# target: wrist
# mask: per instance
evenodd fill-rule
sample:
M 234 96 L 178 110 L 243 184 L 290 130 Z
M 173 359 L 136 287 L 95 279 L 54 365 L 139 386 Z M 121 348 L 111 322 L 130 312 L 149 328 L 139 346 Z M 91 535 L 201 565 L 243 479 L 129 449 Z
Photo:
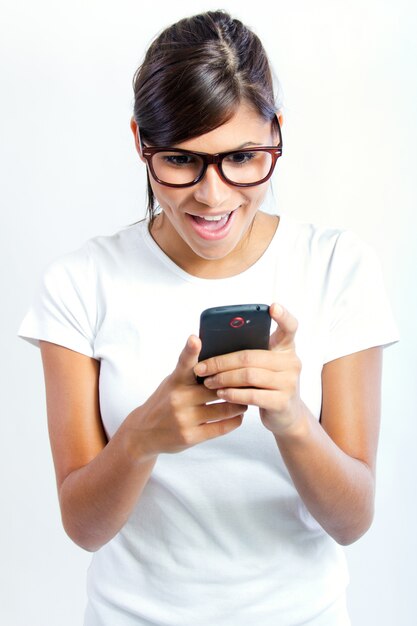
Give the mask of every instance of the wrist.
M 277 441 L 282 442 L 300 442 L 308 438 L 311 431 L 311 423 L 312 415 L 305 405 L 300 400 L 300 405 L 296 413 L 296 415 L 289 424 L 278 431 L 274 432 L 274 435 Z
M 138 407 L 127 416 L 119 430 L 122 441 L 123 449 L 127 458 L 135 464 L 141 465 L 150 461 L 156 461 L 158 453 L 150 448 L 150 431 L 145 429 L 139 428 L 138 423 L 138 413 L 142 407 Z

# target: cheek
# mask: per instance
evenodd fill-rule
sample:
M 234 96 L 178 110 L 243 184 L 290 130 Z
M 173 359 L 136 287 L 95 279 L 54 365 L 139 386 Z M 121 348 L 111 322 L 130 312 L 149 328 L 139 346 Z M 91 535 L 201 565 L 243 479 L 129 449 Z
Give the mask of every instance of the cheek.
M 164 186 L 156 182 L 151 177 L 151 185 L 155 198 L 157 202 L 163 210 L 168 212 L 174 216 L 176 211 L 186 212 L 188 207 L 196 205 L 196 201 L 193 195 L 193 188 L 185 189 L 175 189 Z M 228 199 L 232 203 L 245 205 L 254 209 L 258 209 L 265 197 L 270 184 L 268 182 L 263 185 L 257 187 L 244 189 L 234 188 L 231 190 L 237 195 L 234 200 Z
M 248 204 L 257 209 L 262 203 L 266 195 L 268 189 L 268 185 L 267 183 L 259 187 L 252 188 L 246 196 Z
M 183 189 L 173 189 L 160 184 L 151 179 L 151 187 L 157 202 L 164 211 L 175 212 L 176 210 L 180 210 L 189 202 L 191 194 L 189 190 Z

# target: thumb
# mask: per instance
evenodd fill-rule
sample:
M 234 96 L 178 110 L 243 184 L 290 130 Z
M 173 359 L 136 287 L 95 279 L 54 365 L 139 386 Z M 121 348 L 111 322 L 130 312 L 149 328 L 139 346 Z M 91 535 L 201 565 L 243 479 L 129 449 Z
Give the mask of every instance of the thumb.
M 271 350 L 284 349 L 291 347 L 294 342 L 294 338 L 298 327 L 298 323 L 295 317 L 283 307 L 277 303 L 273 303 L 270 307 L 269 312 L 271 317 L 278 325 L 276 330 L 271 334 L 269 347 Z
M 198 357 L 202 347 L 201 340 L 195 335 L 188 336 L 188 338 L 185 346 L 180 354 L 174 373 L 175 377 L 180 381 L 186 383 L 195 383 L 196 380 L 193 369 L 198 361 Z

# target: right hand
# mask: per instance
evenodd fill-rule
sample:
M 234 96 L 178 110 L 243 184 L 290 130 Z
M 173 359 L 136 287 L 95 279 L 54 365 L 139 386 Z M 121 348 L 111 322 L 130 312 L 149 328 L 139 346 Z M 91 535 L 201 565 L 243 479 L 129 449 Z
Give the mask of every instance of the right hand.
M 198 356 L 201 350 L 201 341 L 196 335 L 191 335 L 180 355 L 175 369 L 159 386 L 146 402 L 128 415 L 125 422 L 137 442 L 141 457 L 146 458 L 156 456 L 160 453 L 172 453 L 179 452 L 201 442 L 227 434 L 240 426 L 248 406 L 226 402 L 207 405 L 208 402 L 218 401 L 217 393 L 196 382 L 193 370 L 198 361 Z

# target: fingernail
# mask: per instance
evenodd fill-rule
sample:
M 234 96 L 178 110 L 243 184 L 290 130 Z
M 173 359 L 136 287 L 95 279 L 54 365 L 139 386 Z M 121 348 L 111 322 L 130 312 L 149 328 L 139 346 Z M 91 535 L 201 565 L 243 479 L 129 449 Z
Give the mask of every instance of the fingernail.
M 186 344 L 187 348 L 192 349 L 193 347 L 193 340 L 191 336 L 189 337 L 188 338 Z
M 206 364 L 204 363 L 199 363 L 194 367 L 194 371 L 196 375 L 202 375 L 206 372 L 207 368 Z
M 275 304 L 275 310 L 277 315 L 280 316 L 282 315 L 284 310 L 282 306 L 276 303 Z

